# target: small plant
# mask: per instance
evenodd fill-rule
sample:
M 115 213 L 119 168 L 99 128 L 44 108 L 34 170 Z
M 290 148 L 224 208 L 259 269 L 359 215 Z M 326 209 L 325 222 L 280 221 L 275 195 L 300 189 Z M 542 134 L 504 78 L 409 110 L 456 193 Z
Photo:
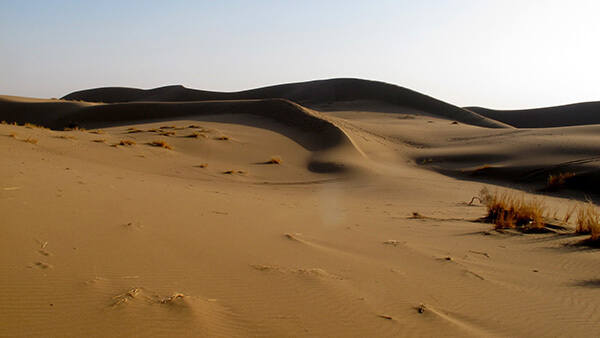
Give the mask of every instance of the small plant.
M 575 176 L 575 173 L 566 172 L 564 173 L 560 173 L 556 175 L 551 175 L 548 177 L 547 188 L 549 189 L 556 190 L 561 188 L 564 187 L 567 181 L 568 180 Z
M 132 140 L 122 140 L 117 144 L 119 145 L 126 146 L 130 146 L 135 145 L 138 143 Z
M 198 125 L 191 125 L 187 128 L 190 128 L 201 129 L 202 127 Z
M 486 192 L 482 197 L 487 209 L 487 215 L 485 219 L 493 223 L 495 229 L 515 228 L 519 228 L 524 230 L 541 229 L 545 227 L 544 217 L 543 215 L 546 208 L 541 199 L 531 198 L 527 198 L 523 195 L 513 195 L 506 193 L 503 194 Z
M 38 139 L 28 138 L 27 139 L 23 141 L 36 145 L 38 143 Z
M 86 131 L 86 129 L 82 127 L 74 126 L 76 127 L 66 127 L 62 130 L 67 131 Z
M 193 138 L 207 138 L 207 136 L 206 135 L 202 133 L 195 132 L 191 134 L 186 137 Z
M 220 140 L 225 141 L 230 139 L 230 137 L 228 136 L 219 136 L 221 137 L 217 137 L 216 140 Z
M 103 130 L 99 129 L 93 129 L 95 130 L 90 130 L 89 133 L 96 134 L 105 134 L 105 132 Z
M 7 122 L 3 120 L 3 121 L 0 122 L 0 124 L 6 125 L 7 123 Z
M 237 172 L 234 170 L 228 170 L 222 173 L 226 174 L 234 174 Z
M 93 142 L 102 143 L 106 143 L 106 139 L 97 139 L 93 140 Z
M 272 164 L 282 164 L 283 162 L 282 158 L 279 156 L 272 156 L 270 160 L 265 163 Z
M 580 204 L 578 209 L 576 225 L 576 233 L 589 234 L 591 235 L 589 241 L 594 242 L 600 242 L 600 213 L 596 207 L 590 199 L 586 204 Z
M 152 146 L 160 147 L 171 150 L 173 149 L 173 147 L 164 141 L 157 140 L 147 143 Z
M 162 136 L 172 136 L 176 135 L 176 132 L 174 131 L 161 131 L 160 134 Z
M 37 125 L 29 123 L 25 123 L 24 126 L 25 127 L 31 129 L 37 128 L 38 129 L 47 130 L 49 129 L 42 126 Z
M 161 126 L 160 129 L 172 129 L 177 128 L 173 125 L 169 126 Z
M 9 134 L 9 137 L 15 138 L 16 140 L 17 136 L 16 133 L 12 132 Z
M 142 132 L 144 131 L 136 128 L 128 128 L 127 131 L 127 133 L 137 133 Z
M 58 135 L 57 138 L 66 139 L 78 140 L 77 139 L 77 138 L 71 135 L 60 134 L 62 135 Z
M 159 129 L 153 128 L 146 130 L 149 132 L 159 132 Z
M 201 163 L 201 164 L 194 166 L 200 168 L 204 168 L 208 167 L 208 163 Z

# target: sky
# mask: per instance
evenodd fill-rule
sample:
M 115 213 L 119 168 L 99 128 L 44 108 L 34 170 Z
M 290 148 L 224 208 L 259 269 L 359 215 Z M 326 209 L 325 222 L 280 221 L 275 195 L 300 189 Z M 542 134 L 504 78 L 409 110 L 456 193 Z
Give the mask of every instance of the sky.
M 600 19 L 600 0 L 554 0 L 478 0 L 312 1 L 223 0 L 217 1 L 134 1 L 0 0 L 0 94 L 45 98 L 60 97 L 77 90 L 109 86 L 148 88 L 179 84 L 189 88 L 229 92 L 285 83 L 344 77 L 382 81 L 411 89 L 459 106 L 481 106 L 499 109 L 530 108 L 600 100 Z

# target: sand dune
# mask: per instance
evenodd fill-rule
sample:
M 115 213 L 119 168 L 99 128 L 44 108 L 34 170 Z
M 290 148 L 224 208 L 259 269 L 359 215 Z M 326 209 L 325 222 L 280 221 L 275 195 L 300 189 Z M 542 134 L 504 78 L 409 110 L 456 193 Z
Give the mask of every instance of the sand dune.
M 496 110 L 479 107 L 466 107 L 465 109 L 472 111 L 480 115 L 505 123 L 514 127 L 523 128 L 542 128 L 583 125 L 600 124 L 600 102 L 587 102 L 560 106 L 533 109 L 515 110 Z
M 406 112 L 431 114 L 465 123 L 487 127 L 503 128 L 507 125 L 488 119 L 479 115 L 406 88 L 380 82 L 355 79 L 332 79 L 272 86 L 252 90 L 230 93 L 225 93 L 194 90 L 178 86 L 172 86 L 148 90 L 144 90 L 129 88 L 102 88 L 79 91 L 67 95 L 62 99 L 112 103 L 117 102 L 152 101 L 171 102 L 217 100 L 238 100 L 280 98 L 289 100 L 316 109 L 335 110 L 337 104 L 356 101 L 360 102 L 367 101 L 369 107 L 373 108 L 373 103 L 382 103 L 386 105 L 385 111 L 395 108 L 401 112 Z
M 600 140 L 600 125 L 526 129 L 456 123 L 456 115 L 445 115 L 449 110 L 420 110 L 405 103 L 388 102 L 389 97 L 373 89 L 344 102 L 345 90 L 320 93 L 310 104 L 312 90 L 325 83 L 317 82 L 307 86 L 287 85 L 240 93 L 287 93 L 288 98 L 212 97 L 202 100 L 174 99 L 177 92 L 192 96 L 199 92 L 167 87 L 154 90 L 102 89 L 81 94 L 106 93 L 130 102 L 104 103 L 0 97 L 0 128 L 0 224 L 2 228 L 0 291 L 5 297 L 0 305 L 0 335 L 5 336 L 334 336 L 338 337 L 457 336 L 595 336 L 600 327 L 598 249 L 580 244 L 588 235 L 574 234 L 574 221 L 562 222 L 569 208 L 587 197 L 599 202 L 600 153 L 594 145 Z M 473 198 L 484 188 L 520 194 L 522 190 L 541 194 L 555 231 L 530 233 L 513 230 L 495 231 L 492 225 L 476 221 L 487 214 L 484 206 Z M 556 190 L 546 190 L 548 175 L 568 172 L 576 174 Z M 25 122 L 45 125 L 54 129 L 36 127 Z M 69 124 L 80 128 L 63 131 Z

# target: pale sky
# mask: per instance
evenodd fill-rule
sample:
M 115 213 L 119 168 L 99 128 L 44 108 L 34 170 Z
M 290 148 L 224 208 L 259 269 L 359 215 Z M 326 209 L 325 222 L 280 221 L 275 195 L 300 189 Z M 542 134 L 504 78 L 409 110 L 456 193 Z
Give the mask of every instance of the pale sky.
M 77 90 L 107 86 L 150 88 L 178 84 L 191 88 L 218 91 L 236 91 L 277 84 L 342 77 L 348 77 L 382 81 L 409 88 L 459 106 L 477 105 L 493 108 L 527 108 L 600 100 L 600 1 L 467 0 L 363 1 L 260 1 L 132 1 L 0 0 L 0 95 L 15 95 L 46 98 L 62 96 Z

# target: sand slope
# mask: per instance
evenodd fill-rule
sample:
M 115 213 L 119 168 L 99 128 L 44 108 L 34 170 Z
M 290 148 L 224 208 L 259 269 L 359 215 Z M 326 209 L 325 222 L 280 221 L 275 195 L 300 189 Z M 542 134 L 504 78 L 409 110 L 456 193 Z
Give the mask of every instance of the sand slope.
M 18 111 L 1 110 L 0 121 L 16 115 L 20 120 L 46 121 L 60 128 L 74 117 L 89 130 L 60 131 L 0 123 L 0 222 L 1 228 L 0 335 L 13 336 L 334 336 L 338 337 L 457 336 L 595 336 L 600 327 L 599 250 L 577 245 L 585 236 L 575 236 L 569 223 L 563 232 L 536 234 L 493 231 L 491 225 L 472 221 L 486 215 L 480 203 L 467 204 L 482 188 L 505 189 L 506 184 L 529 190 L 542 189 L 550 172 L 575 171 L 577 180 L 544 198 L 550 217 L 562 218 L 573 198 L 600 197 L 585 187 L 596 186 L 599 154 L 594 146 L 600 133 L 597 125 L 541 129 L 483 128 L 425 114 L 404 114 L 379 103 L 360 102 L 361 110 L 340 110 L 354 104 L 333 102 L 326 114 L 282 99 L 193 102 L 136 102 L 109 104 L 3 97 L 4 106 L 20 103 Z M 162 140 L 170 149 L 148 144 Z M 279 164 L 268 163 L 276 155 L 283 161 Z

